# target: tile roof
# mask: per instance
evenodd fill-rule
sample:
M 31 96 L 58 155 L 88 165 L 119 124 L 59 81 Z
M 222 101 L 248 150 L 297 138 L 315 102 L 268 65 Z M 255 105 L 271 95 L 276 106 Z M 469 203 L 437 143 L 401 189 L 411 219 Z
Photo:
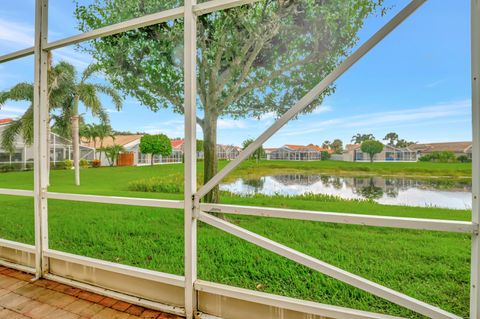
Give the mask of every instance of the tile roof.
M 458 142 L 449 142 L 433 143 L 413 144 L 408 146 L 409 149 L 416 151 L 426 152 L 443 151 L 448 151 L 460 153 L 461 152 L 467 152 L 471 148 L 472 142 L 466 141 L 462 141 Z
M 182 139 L 179 139 L 175 140 L 171 140 L 172 147 L 175 149 L 180 147 L 184 144 L 184 140 Z
M 114 139 L 110 136 L 105 138 L 103 141 L 103 147 L 107 147 L 115 145 L 119 145 L 124 146 L 136 140 L 138 140 L 144 135 L 116 135 Z M 94 147 L 94 141 L 90 141 L 90 142 L 83 140 L 81 145 L 92 147 Z M 100 149 L 100 140 L 98 137 L 96 140 L 96 147 Z
M 328 153 L 333 153 L 334 151 L 330 149 L 323 148 L 317 145 L 311 144 L 304 146 L 306 145 L 297 145 L 291 144 L 287 144 L 283 146 L 293 150 L 311 150 L 320 152 L 325 151 L 330 152 Z
M 11 118 L 3 118 L 5 119 L 0 119 L 0 125 L 9 123 L 13 121 L 13 119 Z

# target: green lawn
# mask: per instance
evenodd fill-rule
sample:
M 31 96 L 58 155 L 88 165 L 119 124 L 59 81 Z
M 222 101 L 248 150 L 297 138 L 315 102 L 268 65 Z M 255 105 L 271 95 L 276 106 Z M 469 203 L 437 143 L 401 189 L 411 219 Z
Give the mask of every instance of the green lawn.
M 468 317 L 470 240 L 468 235 L 381 228 L 240 216 L 228 216 L 229 220 L 248 229 L 337 266 L 446 309 L 464 317 Z M 50 246 L 54 249 L 176 274 L 183 274 L 183 213 L 179 210 L 49 200 Z M 419 317 L 408 311 L 284 259 L 206 225 L 199 224 L 199 278 L 279 294 L 333 304 L 415 318 Z M 177 164 L 148 167 L 86 169 L 82 171 L 82 187 L 72 186 L 73 171 L 52 171 L 50 191 L 126 196 L 182 199 L 180 193 L 142 193 L 129 190 L 129 182 L 158 176 L 167 183 L 181 182 L 183 166 Z M 366 201 L 348 201 L 326 196 L 272 197 L 262 196 L 240 197 L 222 193 L 222 203 L 228 203 L 383 215 L 466 220 L 470 220 L 470 211 L 433 208 L 418 208 L 381 205 Z M 253 174 L 277 169 L 286 170 L 314 170 L 320 172 L 349 172 L 388 174 L 400 172 L 407 175 L 466 176 L 471 172 L 469 164 L 395 163 L 346 163 L 326 162 L 281 162 L 245 163 L 235 174 Z M 33 244 L 33 199 L 0 195 L 0 237 Z M 0 174 L 0 187 L 31 189 L 33 177 L 31 172 Z

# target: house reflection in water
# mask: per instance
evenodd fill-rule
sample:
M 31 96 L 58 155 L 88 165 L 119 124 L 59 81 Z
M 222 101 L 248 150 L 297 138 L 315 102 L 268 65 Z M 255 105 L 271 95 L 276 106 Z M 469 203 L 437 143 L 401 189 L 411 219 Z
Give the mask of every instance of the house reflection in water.
M 346 199 L 363 199 L 374 200 L 380 203 L 392 205 L 432 206 L 462 209 L 469 209 L 471 205 L 471 180 L 439 179 L 431 179 L 394 178 L 379 176 L 356 177 L 352 176 L 334 176 L 314 174 L 296 173 L 298 174 L 283 174 L 244 179 L 238 179 L 234 182 L 221 185 L 222 190 L 245 195 L 257 194 L 276 195 L 283 195 L 322 194 L 336 196 Z

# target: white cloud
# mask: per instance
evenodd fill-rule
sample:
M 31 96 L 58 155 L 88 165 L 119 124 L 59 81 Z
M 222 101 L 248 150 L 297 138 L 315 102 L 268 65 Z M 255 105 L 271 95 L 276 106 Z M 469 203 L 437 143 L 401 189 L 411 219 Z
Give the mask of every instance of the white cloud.
M 313 114 L 319 114 L 331 112 L 333 110 L 332 106 L 328 105 L 321 105 L 315 109 L 312 113 Z
M 16 44 L 25 47 L 29 47 L 33 46 L 34 42 L 34 31 L 33 27 L 25 25 L 25 24 L 18 22 L 9 21 L 4 19 L 0 19 L 0 42 L 7 42 L 12 44 Z
M 425 85 L 426 88 L 433 88 L 445 82 L 447 80 L 445 79 L 439 79 L 439 80 L 431 82 Z
M 471 100 L 463 100 L 449 103 L 444 103 L 416 108 L 407 108 L 397 111 L 378 112 L 374 113 L 345 117 L 335 118 L 322 121 L 311 121 L 301 124 L 302 130 L 294 129 L 285 130 L 280 134 L 286 136 L 291 136 L 309 134 L 324 131 L 333 128 L 353 128 L 375 127 L 388 124 L 389 126 L 393 126 L 408 123 L 418 123 L 420 126 L 424 121 L 444 118 L 450 119 L 456 116 L 464 116 L 467 121 L 471 105 Z
M 77 52 L 73 47 L 69 47 L 54 50 L 52 54 L 55 62 L 61 61 L 65 61 L 70 63 L 78 69 L 82 70 L 86 68 L 92 62 L 92 58 L 88 54 Z
M 219 119 L 217 123 L 217 127 L 220 129 L 230 129 L 245 128 L 248 126 L 246 121 L 242 120 L 224 119 Z
M 22 114 L 26 111 L 26 108 L 15 107 L 9 106 L 0 106 L 0 111 L 4 112 L 8 112 Z

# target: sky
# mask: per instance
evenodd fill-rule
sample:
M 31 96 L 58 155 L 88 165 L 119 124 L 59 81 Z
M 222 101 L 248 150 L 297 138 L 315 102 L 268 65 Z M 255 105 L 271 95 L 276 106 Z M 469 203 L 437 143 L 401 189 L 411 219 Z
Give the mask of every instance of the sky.
M 358 133 L 371 133 L 380 140 L 389 132 L 396 132 L 402 139 L 425 143 L 431 142 L 471 140 L 470 28 L 470 1 L 430 0 L 335 82 L 336 92 L 325 99 L 322 105 L 312 113 L 291 121 L 265 143 L 265 147 L 276 147 L 286 144 L 321 144 L 326 140 L 340 139 L 346 144 L 350 142 L 352 136 Z M 115 130 L 154 133 L 164 133 L 172 137 L 183 137 L 183 116 L 164 110 L 154 113 L 131 97 L 126 97 L 121 112 L 115 111 L 108 97 L 102 97 L 103 104 L 109 111 L 112 126 Z M 0 55 L 28 47 L 33 46 L 34 24 L 34 0 L 17 0 L 4 2 L 0 8 Z M 256 138 L 276 120 L 272 114 L 266 114 L 260 119 L 244 119 L 236 120 L 226 117 L 218 121 L 218 143 L 239 145 L 247 138 Z M 73 13 L 74 5 L 72 0 L 49 0 L 49 41 L 77 34 L 77 23 Z M 33 82 L 33 56 L 0 64 L 0 91 L 5 90 L 20 82 Z M 359 44 L 363 43 L 394 15 L 409 2 L 399 0 L 386 0 L 385 4 L 389 9 L 385 16 L 370 16 L 359 33 Z M 54 61 L 66 60 L 81 70 L 93 61 L 91 57 L 81 52 L 74 45 L 53 51 Z M 0 108 L 0 118 L 19 117 L 29 105 L 24 102 L 8 102 Z M 85 112 L 87 122 L 96 121 Z M 82 4 L 88 4 L 92 0 L 82 0 Z M 201 130 L 197 129 L 198 137 L 202 138 Z

